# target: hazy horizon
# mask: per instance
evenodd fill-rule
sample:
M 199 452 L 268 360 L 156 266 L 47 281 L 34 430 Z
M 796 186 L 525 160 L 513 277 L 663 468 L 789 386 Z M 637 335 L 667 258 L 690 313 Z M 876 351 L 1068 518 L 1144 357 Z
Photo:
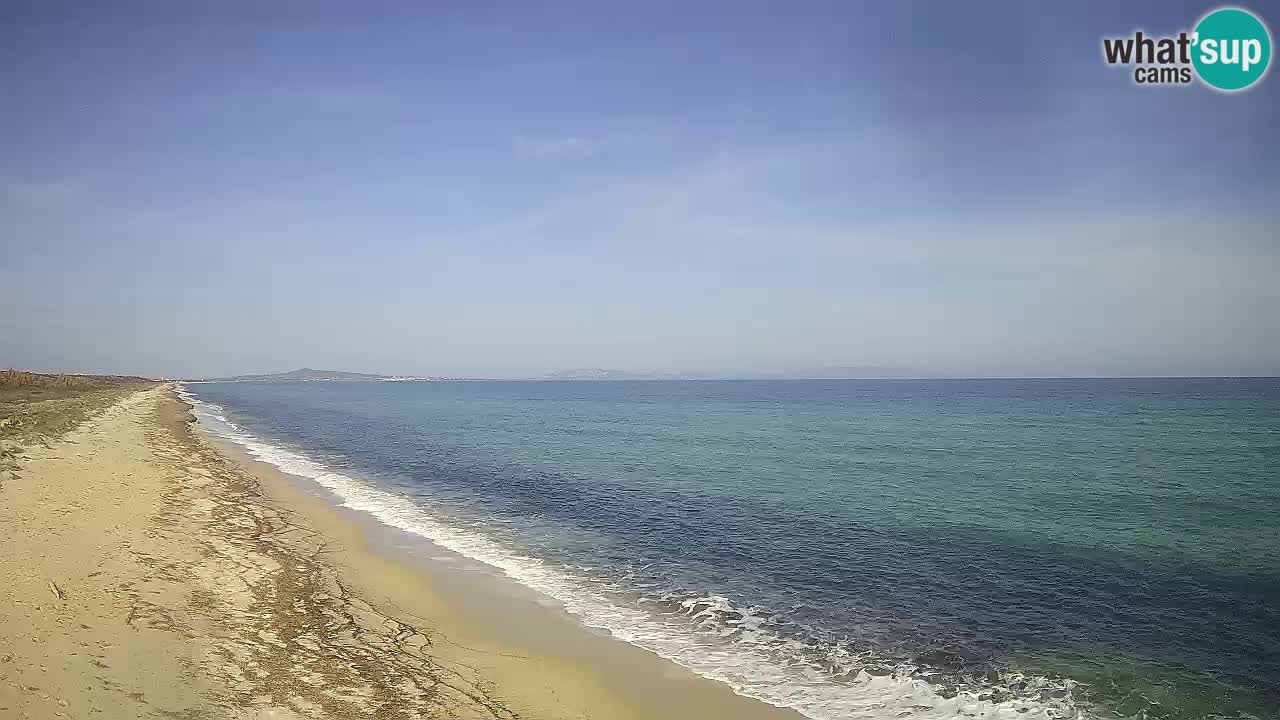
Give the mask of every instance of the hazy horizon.
M 318 368 L 402 375 L 529 377 L 570 368 L 608 368 L 640 373 L 760 374 L 833 367 L 904 368 L 953 377 L 1280 376 L 1280 166 L 1280 81 L 1273 75 L 1248 92 L 1226 95 L 1202 87 L 1140 87 L 1100 58 L 1103 35 L 1185 30 L 1214 3 L 1047 7 L 1010 3 L 959 6 L 741 3 L 612 9 L 589 3 L 495 9 L 389 6 L 363 12 L 338 4 L 202 7 L 5 4 L 0 18 L 0 368 L 208 378 Z M 1274 29 L 1280 6 L 1252 4 Z
M 1217 376 L 1213 375 L 1181 376 L 1140 375 L 1134 376 L 1096 375 L 953 375 L 909 368 L 840 367 L 711 372 L 695 370 L 675 371 L 651 371 L 622 368 L 567 368 L 543 374 L 499 376 L 400 375 L 379 372 L 375 369 L 305 367 L 234 375 L 170 377 L 185 382 L 214 382 L 222 380 L 289 375 L 296 372 L 335 373 L 389 377 L 412 377 L 424 379 L 482 381 L 555 380 L 584 381 L 596 380 L 619 381 L 748 380 L 1026 380 L 1082 380 L 1097 379 L 1114 380 L 1137 379 L 1276 379 L 1276 375 L 1251 375 Z M 573 373 L 589 373 L 595 371 L 608 372 L 610 377 L 596 378 L 580 376 Z

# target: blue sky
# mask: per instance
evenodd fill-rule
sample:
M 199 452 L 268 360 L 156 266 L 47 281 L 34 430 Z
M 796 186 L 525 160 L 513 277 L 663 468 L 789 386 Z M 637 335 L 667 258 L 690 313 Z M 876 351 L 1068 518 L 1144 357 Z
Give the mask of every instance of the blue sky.
M 4 3 L 0 15 L 0 366 L 187 376 L 309 367 L 515 377 L 568 367 L 600 366 L 633 370 L 736 372 L 861 365 L 907 367 L 958 375 L 1280 374 L 1279 86 L 1274 73 L 1249 92 L 1225 96 L 1200 86 L 1141 88 L 1101 61 L 1101 36 L 1186 30 L 1213 4 L 635 3 L 204 4 L 196 11 L 153 4 Z M 1250 5 L 1275 29 L 1280 3 Z

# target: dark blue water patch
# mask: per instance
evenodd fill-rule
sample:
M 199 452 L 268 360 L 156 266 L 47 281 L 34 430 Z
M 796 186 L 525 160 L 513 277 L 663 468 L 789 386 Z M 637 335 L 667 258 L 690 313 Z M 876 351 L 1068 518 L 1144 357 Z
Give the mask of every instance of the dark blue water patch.
M 912 662 L 952 673 L 982 673 L 1027 655 L 1123 656 L 1192 669 L 1261 693 L 1280 686 L 1280 568 L 1276 563 L 1280 384 L 1273 380 L 1062 381 L 859 382 L 855 383 L 484 383 L 449 385 L 200 386 L 199 395 L 226 405 L 250 431 L 456 512 L 461 518 L 502 527 L 527 550 L 561 563 L 590 566 L 599 577 L 631 585 L 641 595 L 679 599 L 714 593 L 760 609 L 779 629 L 822 643 L 874 647 L 879 660 Z

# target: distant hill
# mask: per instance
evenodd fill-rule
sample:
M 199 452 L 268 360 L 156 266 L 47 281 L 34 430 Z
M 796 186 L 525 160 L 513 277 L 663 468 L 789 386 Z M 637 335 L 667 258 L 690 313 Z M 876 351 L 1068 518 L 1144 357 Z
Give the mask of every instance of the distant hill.
M 911 368 L 868 366 L 832 366 L 826 367 L 760 372 L 682 372 L 640 373 L 613 369 L 595 368 L 565 369 L 547 374 L 538 379 L 553 380 L 763 380 L 806 379 L 911 379 L 940 377 L 936 374 Z
M 547 380 L 603 381 L 634 380 L 719 380 L 846 379 L 907 379 L 939 377 L 935 374 L 907 368 L 877 367 L 829 367 L 767 372 L 716 373 L 708 372 L 662 372 L 646 373 L 596 367 L 558 370 L 532 379 Z M 319 381 L 338 382 L 375 382 L 421 380 L 452 380 L 469 379 L 441 376 L 414 377 L 303 368 L 283 373 L 241 375 L 226 377 L 192 379 L 196 381 L 219 382 L 254 382 L 258 383 Z
M 653 376 L 602 368 L 579 368 L 562 370 L 546 374 L 542 379 L 551 380 L 622 380 L 649 379 Z
M 914 368 L 871 366 L 829 366 L 826 367 L 798 369 L 748 376 L 764 379 L 916 379 L 941 377 L 937 374 Z
M 252 375 L 244 375 L 215 378 L 206 378 L 204 380 L 222 382 L 278 382 L 323 381 L 369 382 L 389 380 L 391 376 L 331 370 L 319 370 L 308 368 L 303 368 L 283 373 Z

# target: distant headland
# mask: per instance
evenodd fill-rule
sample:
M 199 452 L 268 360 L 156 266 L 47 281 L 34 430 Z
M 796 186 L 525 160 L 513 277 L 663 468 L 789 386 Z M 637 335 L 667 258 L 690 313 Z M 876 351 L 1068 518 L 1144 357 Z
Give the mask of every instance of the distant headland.
M 677 380 L 772 380 L 795 379 L 825 380 L 844 379 L 913 379 L 936 378 L 940 375 L 905 368 L 869 367 L 827 367 L 821 368 L 771 372 L 638 372 L 601 368 L 584 368 L 560 370 L 540 375 L 501 379 L 559 381 Z M 482 377 L 433 375 L 425 376 L 396 375 L 302 368 L 287 372 L 216 377 L 188 378 L 185 382 L 239 382 L 268 383 L 317 381 L 334 382 L 456 381 L 500 379 Z

